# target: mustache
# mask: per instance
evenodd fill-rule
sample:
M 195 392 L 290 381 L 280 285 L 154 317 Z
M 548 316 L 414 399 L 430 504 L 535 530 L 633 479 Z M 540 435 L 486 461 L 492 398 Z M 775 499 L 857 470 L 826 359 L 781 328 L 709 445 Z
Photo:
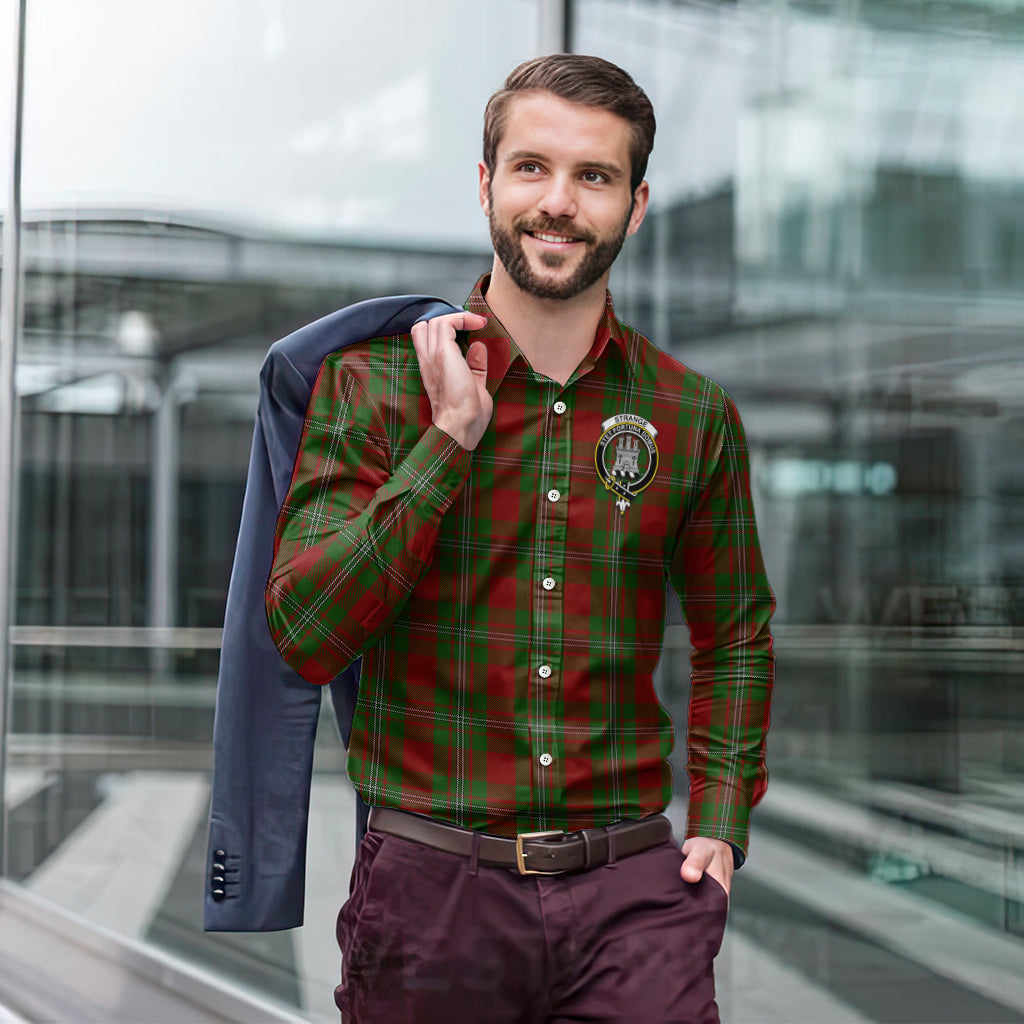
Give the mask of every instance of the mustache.
M 594 242 L 594 236 L 589 232 L 582 230 L 570 221 L 551 219 L 536 220 L 532 221 L 525 219 L 518 219 L 513 223 L 518 232 L 541 233 L 561 235 L 580 241 L 590 243 Z

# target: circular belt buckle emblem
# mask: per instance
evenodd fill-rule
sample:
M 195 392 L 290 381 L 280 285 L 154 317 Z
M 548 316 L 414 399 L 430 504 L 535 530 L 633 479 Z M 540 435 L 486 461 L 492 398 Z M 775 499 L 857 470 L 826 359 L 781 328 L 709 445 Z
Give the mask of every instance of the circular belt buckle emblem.
M 616 505 L 622 515 L 637 496 L 654 480 L 658 467 L 658 451 L 655 441 L 657 430 L 650 422 L 635 414 L 621 413 L 602 422 L 602 432 L 595 449 L 595 463 L 598 474 L 607 490 L 616 495 Z

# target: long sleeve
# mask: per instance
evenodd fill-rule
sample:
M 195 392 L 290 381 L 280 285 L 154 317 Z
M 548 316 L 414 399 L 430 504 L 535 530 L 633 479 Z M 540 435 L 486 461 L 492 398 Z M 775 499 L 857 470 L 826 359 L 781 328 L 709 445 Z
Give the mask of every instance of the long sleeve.
M 472 456 L 444 432 L 429 424 L 417 443 L 396 464 L 382 418 L 366 390 L 338 357 L 326 359 L 313 390 L 289 490 L 277 521 L 274 561 L 265 593 L 269 629 L 282 656 L 297 673 L 310 682 L 327 684 L 385 632 L 401 611 L 415 585 L 430 565 L 440 520 L 465 484 Z
M 750 811 L 762 799 L 768 783 L 765 754 L 775 662 L 769 621 L 776 604 L 762 562 L 750 489 L 749 459 L 741 421 L 729 396 L 709 380 L 707 397 L 713 412 L 696 461 L 698 480 L 691 505 L 672 557 L 670 576 L 688 625 L 693 650 L 688 730 L 688 771 L 690 786 L 687 837 L 700 835 L 728 840 L 746 856 Z

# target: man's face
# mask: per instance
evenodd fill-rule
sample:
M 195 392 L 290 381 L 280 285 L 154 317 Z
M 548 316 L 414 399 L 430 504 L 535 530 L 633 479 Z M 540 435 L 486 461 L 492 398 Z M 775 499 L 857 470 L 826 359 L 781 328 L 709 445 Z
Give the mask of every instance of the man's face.
M 527 294 L 544 299 L 571 299 L 590 288 L 604 289 L 610 268 L 627 235 L 636 232 L 647 207 L 647 183 L 642 183 L 633 197 L 630 187 L 630 127 L 623 118 L 604 110 L 568 102 L 544 91 L 516 97 L 510 103 L 505 130 L 497 148 L 493 179 L 480 164 L 480 200 L 489 220 L 491 238 L 498 259 L 516 286 Z

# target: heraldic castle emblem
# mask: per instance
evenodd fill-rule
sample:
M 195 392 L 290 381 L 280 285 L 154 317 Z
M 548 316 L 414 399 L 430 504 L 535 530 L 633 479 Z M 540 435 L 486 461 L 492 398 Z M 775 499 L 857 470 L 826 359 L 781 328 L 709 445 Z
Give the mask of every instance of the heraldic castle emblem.
M 595 450 L 595 466 L 605 488 L 616 495 L 616 505 L 622 515 L 640 492 L 651 483 L 658 469 L 658 451 L 655 442 L 657 430 L 650 422 L 635 414 L 621 413 L 602 422 L 602 433 Z

